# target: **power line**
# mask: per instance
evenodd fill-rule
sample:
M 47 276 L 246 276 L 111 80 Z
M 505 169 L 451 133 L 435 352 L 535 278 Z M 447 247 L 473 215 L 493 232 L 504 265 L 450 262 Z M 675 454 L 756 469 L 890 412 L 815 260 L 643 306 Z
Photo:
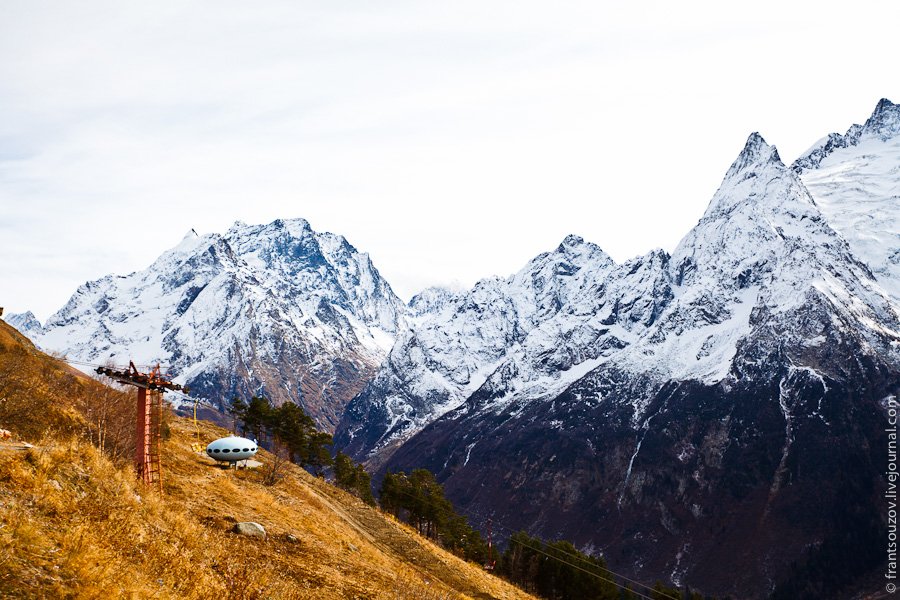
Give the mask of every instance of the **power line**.
M 603 581 L 611 583 L 619 587 L 623 587 L 618 581 L 604 577 L 597 573 L 588 570 L 566 561 L 543 550 L 530 545 L 516 539 L 516 543 L 529 548 L 552 559 L 588 574 Z M 666 597 L 675 600 L 681 600 L 674 597 L 655 590 L 651 587 L 618 574 L 607 568 L 592 563 L 581 557 L 572 554 L 563 550 L 556 550 L 560 553 L 575 558 L 592 566 L 598 569 L 602 569 L 614 576 L 620 578 L 625 581 L 639 586 L 648 590 L 662 594 Z M 655 599 L 642 593 L 632 589 L 631 592 L 646 600 L 655 600 Z M 491 518 L 492 521 L 498 524 L 503 528 L 514 533 L 515 531 L 499 522 Z M 411 498 L 416 499 L 413 494 L 399 490 L 394 490 Z M 445 511 L 441 511 L 444 516 L 450 516 L 458 513 L 454 507 L 454 512 L 449 514 Z M 473 516 L 462 511 L 466 517 L 470 518 Z M 480 518 L 484 515 L 478 515 Z
M 535 547 L 517 539 L 515 543 L 528 548 L 551 559 L 559 562 L 598 579 L 611 584 L 617 587 L 625 587 L 615 580 L 611 579 L 567 561 L 540 548 Z M 657 599 L 635 590 L 629 588 L 629 591 L 644 600 L 657 600 Z M 681 600 L 665 594 L 638 582 L 632 582 L 653 592 L 664 595 L 665 597 L 674 600 Z M 603 569 L 615 576 L 619 576 L 606 568 L 592 563 L 580 557 L 575 557 L 580 560 L 598 569 Z M 445 516 L 459 516 L 455 509 L 448 513 L 446 509 L 441 510 L 438 506 L 438 512 Z M 420 499 L 408 492 L 401 490 L 393 490 L 397 492 L 413 499 Z M 568 556 L 575 556 L 570 553 L 560 550 L 559 552 Z M 632 581 L 624 577 L 621 578 L 627 581 Z
M 672 600 L 681 600 L 676 597 L 655 589 L 647 585 L 624 576 L 604 566 L 597 565 L 582 557 L 560 549 L 553 549 L 561 554 L 575 559 L 598 569 L 602 569 L 611 575 L 631 584 L 638 586 Z M 563 560 L 546 552 L 517 540 L 518 543 L 555 560 L 618 586 L 623 587 L 619 582 L 603 577 L 598 574 Z M 471 520 L 473 516 L 477 516 L 481 522 L 486 517 L 479 513 L 473 514 L 466 511 L 461 511 L 453 507 L 450 513 L 445 509 L 438 508 L 438 512 L 445 517 L 462 515 Z M 512 533 L 518 532 L 507 526 L 493 517 L 489 517 L 492 522 Z M 420 499 L 411 493 L 398 489 L 393 491 L 403 494 L 412 499 Z M 631 591 L 641 597 L 650 600 L 654 599 L 632 589 Z
M 662 595 L 673 600 L 679 600 L 681 599 L 666 594 L 638 581 L 629 578 L 606 567 L 601 567 L 592 563 L 583 557 L 561 549 L 558 552 L 565 555 L 580 561 L 602 569 L 614 576 L 628 583 L 633 584 Z M 513 534 L 523 530 L 515 530 L 507 526 L 492 516 L 490 518 L 492 522 L 498 525 L 502 528 Z M 486 517 L 478 512 L 477 515 L 482 521 Z M 529 536 L 528 532 L 524 532 Z M 471 515 L 466 515 L 470 517 Z
M 66 358 L 65 357 L 59 360 L 74 365 L 89 367 L 110 367 L 122 369 L 127 368 L 127 365 L 118 365 L 110 363 L 94 363 Z M 136 367 L 144 369 L 148 369 L 156 367 L 156 363 L 151 364 L 135 364 Z M 170 366 L 160 367 L 166 370 L 171 368 Z
M 622 587 L 617 581 L 603 577 L 600 575 L 559 558 L 548 553 L 541 549 L 529 545 L 519 540 L 515 540 L 517 544 L 527 547 L 534 551 L 544 555 L 548 557 L 599 579 L 613 584 L 618 587 Z M 646 600 L 657 600 L 633 589 L 630 592 Z M 681 600 L 670 596 L 665 596 L 674 600 Z M 652 588 L 646 588 L 655 592 Z M 592 565 L 600 568 L 598 565 Z

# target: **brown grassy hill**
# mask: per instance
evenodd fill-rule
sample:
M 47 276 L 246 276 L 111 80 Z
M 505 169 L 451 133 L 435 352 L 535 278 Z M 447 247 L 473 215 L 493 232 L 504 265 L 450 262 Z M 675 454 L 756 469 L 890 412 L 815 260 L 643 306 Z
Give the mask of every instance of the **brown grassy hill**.
M 67 365 L 51 359 L 36 349 L 30 341 L 5 322 L 0 321 L 0 428 L 8 428 L 15 423 L 19 435 L 34 437 L 50 430 L 73 432 L 84 421 L 75 410 L 71 395 L 81 395 L 91 384 Z
M 530 598 L 525 593 L 446 552 L 375 509 L 293 465 L 287 465 L 284 478 L 274 486 L 264 485 L 262 470 L 228 471 L 190 449 L 195 429 L 189 420 L 171 419 L 171 437 L 163 443 L 163 494 L 139 484 L 119 445 L 97 433 L 105 427 L 109 436 L 115 420 L 83 415 L 81 408 L 97 406 L 91 395 L 110 393 L 98 384 L 73 375 L 65 366 L 39 353 L 6 325 L 0 322 L 0 375 L 14 373 L 14 381 L 0 381 L 0 425 L 35 444 L 30 450 L 0 449 L 0 598 L 383 598 L 387 599 Z M 255 521 L 267 528 L 267 540 L 240 537 L 229 530 L 238 521 Z M 201 423 L 201 438 L 205 443 L 228 433 L 212 424 Z M 259 460 L 270 464 L 274 457 L 261 451 Z M 97 448 L 105 438 L 106 452 Z

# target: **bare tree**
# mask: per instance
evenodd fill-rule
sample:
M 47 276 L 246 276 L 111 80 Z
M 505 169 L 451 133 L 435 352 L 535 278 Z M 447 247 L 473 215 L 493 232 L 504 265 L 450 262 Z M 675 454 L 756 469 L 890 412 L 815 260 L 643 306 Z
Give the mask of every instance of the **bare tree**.
M 275 441 L 271 453 L 273 458 L 264 464 L 261 470 L 264 485 L 271 486 L 277 484 L 284 477 L 287 467 L 290 463 L 289 451 L 284 445 Z

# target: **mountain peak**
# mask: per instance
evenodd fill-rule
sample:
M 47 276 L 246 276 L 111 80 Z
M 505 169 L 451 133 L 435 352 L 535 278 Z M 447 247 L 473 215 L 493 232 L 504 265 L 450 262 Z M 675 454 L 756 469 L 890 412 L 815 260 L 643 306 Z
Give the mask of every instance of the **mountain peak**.
M 4 319 L 8 324 L 16 328 L 18 331 L 27 335 L 33 332 L 37 332 L 41 330 L 42 326 L 40 322 L 30 310 L 23 313 L 8 314 Z
M 900 105 L 895 104 L 886 98 L 882 98 L 877 104 L 875 109 L 872 114 L 863 127 L 864 132 L 875 136 L 885 141 L 890 138 L 900 135 Z
M 806 247 L 822 233 L 816 224 L 821 222 L 817 208 L 795 173 L 782 163 L 775 147 L 770 145 L 756 132 L 749 136 L 743 150 L 733 163 L 699 223 L 682 240 L 672 254 L 672 263 L 679 271 L 687 268 L 686 260 L 704 270 L 716 280 L 732 282 L 746 267 L 748 256 L 756 256 L 763 252 L 789 252 L 785 248 L 787 237 L 802 238 Z
M 297 218 L 277 219 L 264 228 L 269 229 L 282 230 L 292 237 L 297 238 L 305 238 L 309 236 L 316 236 L 316 234 L 307 220 L 299 217 Z
M 775 147 L 768 144 L 759 132 L 752 132 L 748 137 L 743 150 L 741 154 L 748 154 L 758 159 L 767 161 L 772 160 L 776 160 L 780 162 L 780 158 Z
M 408 305 L 414 315 L 421 315 L 438 312 L 458 295 L 452 290 L 445 287 L 437 286 L 432 286 L 423 290 L 411 298 Z
M 728 170 L 719 189 L 713 197 L 704 215 L 704 219 L 716 217 L 721 214 L 730 212 L 734 207 L 745 204 L 747 199 L 753 198 L 757 201 L 767 196 L 764 189 L 766 184 L 759 176 L 766 170 L 771 177 L 762 178 L 766 180 L 780 177 L 789 171 L 781 160 L 776 147 L 768 144 L 758 132 L 753 132 L 748 138 L 743 149 Z M 760 185 L 764 186 L 759 189 L 754 189 Z
M 201 236 L 197 233 L 195 229 L 191 228 L 185 234 L 177 245 L 163 253 L 159 260 L 175 257 L 182 257 L 175 259 L 180 261 L 185 257 L 193 254 L 202 244 L 207 243 L 218 237 L 216 234 L 209 234 Z
M 561 243 L 558 248 L 559 251 L 565 251 L 566 248 L 570 248 L 579 246 L 584 244 L 584 239 L 580 236 L 574 234 L 570 234 L 565 237 Z
M 573 261 L 578 264 L 584 265 L 594 261 L 597 264 L 613 264 L 612 260 L 600 247 L 593 243 L 585 240 L 580 236 L 573 234 L 569 234 L 562 241 L 555 250 L 548 254 L 543 254 L 535 260 L 540 260 L 542 257 L 551 256 L 555 257 L 554 260 L 561 258 L 567 261 Z
M 730 178 L 746 170 L 750 167 L 758 165 L 763 165 L 771 163 L 783 164 L 775 146 L 769 145 L 761 135 L 757 132 L 752 132 L 748 138 L 743 149 L 737 158 L 732 164 L 725 178 Z
M 873 116 L 877 115 L 882 114 L 891 110 L 898 108 L 898 105 L 891 102 L 888 98 L 883 98 L 879 100 L 879 101 L 874 112 L 873 111 Z
M 279 236 L 286 235 L 296 238 L 303 238 L 316 235 L 307 220 L 299 218 L 278 218 L 266 224 L 255 224 L 251 225 L 239 220 L 235 221 L 225 234 L 225 238 L 255 238 L 259 236 Z
M 352 248 L 342 237 L 312 232 L 304 219 L 283 219 L 264 225 L 235 224 L 224 234 L 187 235 L 179 245 L 163 253 L 149 268 L 123 276 L 112 276 L 83 285 L 34 338 L 38 344 L 86 362 L 163 361 L 203 398 L 218 404 L 233 396 L 258 393 L 264 384 L 267 398 L 277 404 L 288 401 L 301 404 L 322 427 L 334 426 L 343 407 L 387 353 L 387 348 L 407 311 L 369 259 Z M 330 387 L 334 372 L 346 373 L 338 387 Z M 297 369 L 276 369 L 264 365 L 296 364 Z M 233 367 L 233 357 L 241 357 L 241 368 Z
M 864 137 L 872 137 L 885 141 L 900 135 L 900 105 L 895 104 L 886 98 L 882 98 L 877 104 L 872 114 L 864 125 L 854 124 L 844 134 L 832 133 L 817 142 L 808 150 L 801 155 L 792 165 L 792 170 L 801 175 L 809 170 L 818 169 L 824 160 L 837 150 L 857 146 Z

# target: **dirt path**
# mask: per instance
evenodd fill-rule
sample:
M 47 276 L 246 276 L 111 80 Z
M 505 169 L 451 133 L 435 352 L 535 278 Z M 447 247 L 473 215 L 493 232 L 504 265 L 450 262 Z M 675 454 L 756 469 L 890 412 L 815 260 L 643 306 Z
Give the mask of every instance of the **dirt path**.
M 360 525 L 358 521 L 349 514 L 344 508 L 333 502 L 327 495 L 322 493 L 314 487 L 310 485 L 309 489 L 319 500 L 337 514 L 358 533 L 368 541 L 384 550 L 383 544 L 381 544 L 365 529 Z
M 404 560 L 419 569 L 423 575 L 437 579 L 454 589 L 476 599 L 491 600 L 496 598 L 479 590 L 484 586 L 478 586 L 461 572 L 455 557 L 441 558 L 435 555 L 434 551 L 424 547 L 425 541 L 417 541 L 397 523 L 390 521 L 388 517 L 361 503 L 348 505 L 340 499 L 333 497 L 333 493 L 341 493 L 314 485 L 309 485 L 310 491 L 364 538 L 383 551 Z M 483 577 L 492 577 L 486 573 Z

